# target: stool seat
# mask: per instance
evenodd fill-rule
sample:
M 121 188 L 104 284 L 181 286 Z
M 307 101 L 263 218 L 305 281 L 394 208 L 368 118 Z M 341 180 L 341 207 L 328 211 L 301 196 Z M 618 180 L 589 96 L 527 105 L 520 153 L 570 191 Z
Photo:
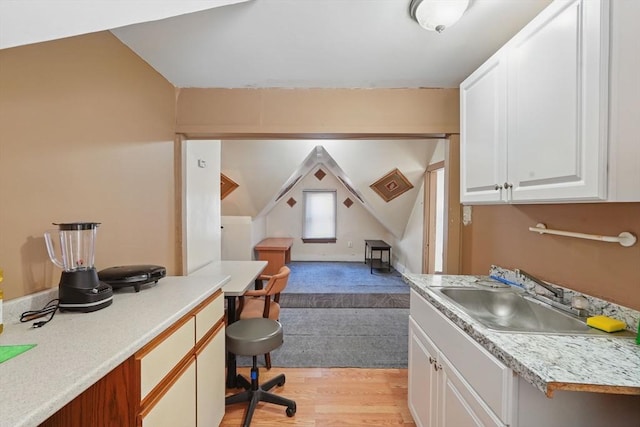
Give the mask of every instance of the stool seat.
M 283 341 L 283 332 L 281 324 L 277 321 L 265 318 L 253 318 L 249 319 L 245 319 L 233 323 L 226 328 L 226 343 L 228 351 L 237 355 L 250 356 L 258 355 L 268 353 L 282 345 Z
M 257 355 L 268 353 L 283 344 L 283 332 L 281 324 L 277 321 L 266 318 L 252 318 L 239 320 L 227 326 L 226 331 L 226 346 L 228 352 L 246 356 L 252 356 L 252 366 L 250 376 L 250 382 L 241 375 L 237 375 L 236 381 L 245 391 L 226 397 L 225 404 L 230 405 L 243 402 L 249 402 L 244 418 L 243 427 L 249 427 L 258 402 L 262 401 L 287 407 L 286 415 L 290 417 L 294 416 L 296 412 L 296 402 L 268 391 L 276 386 L 282 387 L 285 383 L 285 374 L 278 375 L 261 385 L 259 381 L 259 371 L 257 365 Z

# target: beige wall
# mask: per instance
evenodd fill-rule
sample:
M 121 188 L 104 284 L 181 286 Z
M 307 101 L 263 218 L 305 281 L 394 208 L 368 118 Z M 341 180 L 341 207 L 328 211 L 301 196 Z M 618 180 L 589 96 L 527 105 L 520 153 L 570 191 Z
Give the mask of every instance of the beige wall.
M 60 272 L 48 259 L 42 234 L 53 222 L 94 221 L 102 223 L 98 231 L 96 262 L 98 269 L 114 265 L 147 263 L 165 265 L 171 273 L 176 270 L 173 152 L 175 109 L 175 90 L 169 83 L 108 32 L 94 34 L 0 51 L 0 267 L 6 271 L 2 287 L 7 300 L 57 285 Z
M 534 226 L 540 222 L 546 224 L 548 228 L 614 236 L 623 231 L 629 231 L 640 237 L 640 203 L 604 203 L 600 204 L 530 205 L 478 206 L 472 207 L 472 224 L 462 228 L 463 240 L 463 274 L 486 274 L 492 263 L 509 268 L 520 268 L 542 279 L 555 283 L 595 296 L 607 299 L 628 307 L 640 310 L 640 243 L 626 249 L 618 244 L 539 234 L 528 231 L 528 227 Z
M 459 133 L 459 93 L 457 89 L 275 89 L 180 89 L 177 106 L 177 131 L 194 137 L 203 136 L 230 138 L 237 134 L 243 137 L 258 136 L 297 136 L 308 135 L 318 138 L 338 137 L 351 134 L 370 135 L 417 135 L 451 133 Z

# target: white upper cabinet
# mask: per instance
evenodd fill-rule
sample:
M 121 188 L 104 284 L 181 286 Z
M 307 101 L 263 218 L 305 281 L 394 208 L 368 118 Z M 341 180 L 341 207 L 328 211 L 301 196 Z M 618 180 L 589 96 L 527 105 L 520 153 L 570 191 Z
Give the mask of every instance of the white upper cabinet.
M 499 51 L 461 84 L 461 202 L 466 203 L 517 203 L 592 201 L 607 200 L 607 187 L 609 4 L 606 0 L 557 0 L 542 12 Z
M 494 55 L 466 80 L 460 86 L 461 106 L 461 133 L 463 138 L 461 148 L 461 201 L 499 202 L 503 195 L 503 184 L 507 176 L 506 147 L 506 63 L 504 55 Z
M 608 200 L 622 202 L 640 202 L 640 144 L 638 140 L 640 132 L 640 58 L 638 42 L 640 38 L 640 27 L 637 22 L 640 15 L 640 1 L 627 1 L 613 1 L 610 6 L 611 20 L 610 79 L 609 128 L 609 185 Z

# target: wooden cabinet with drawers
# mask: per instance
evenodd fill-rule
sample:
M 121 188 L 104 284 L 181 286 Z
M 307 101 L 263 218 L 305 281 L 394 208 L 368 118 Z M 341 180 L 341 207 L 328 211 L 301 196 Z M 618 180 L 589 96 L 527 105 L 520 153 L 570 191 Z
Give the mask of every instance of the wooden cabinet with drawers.
M 187 314 L 42 424 L 47 427 L 58 426 L 81 425 L 96 427 L 116 425 L 120 427 L 155 427 L 174 426 L 188 427 L 218 425 L 224 415 L 224 377 L 225 365 L 224 332 L 224 310 L 222 292 L 218 290 Z

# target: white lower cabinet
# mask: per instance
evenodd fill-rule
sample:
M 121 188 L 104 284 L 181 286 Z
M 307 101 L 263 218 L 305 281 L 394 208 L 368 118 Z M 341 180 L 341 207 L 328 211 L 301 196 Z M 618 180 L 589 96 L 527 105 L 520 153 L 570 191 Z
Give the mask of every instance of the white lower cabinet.
M 466 427 L 470 426 L 547 427 L 637 427 L 640 419 L 640 396 L 556 390 L 550 399 L 498 360 L 415 291 L 411 289 L 410 300 L 408 378 L 408 405 L 417 427 Z
M 436 361 L 437 353 L 435 347 L 422 331 L 418 327 L 413 319 L 410 319 L 409 330 L 409 341 L 408 364 L 410 374 L 408 380 L 408 396 L 409 408 L 418 427 L 431 427 L 437 425 L 437 418 L 438 376 L 436 371 L 432 368 L 434 359 Z
M 505 426 L 502 422 L 488 409 L 481 399 L 466 382 L 449 361 L 421 329 L 414 319 L 410 318 L 409 333 L 409 408 L 418 427 L 453 426 L 457 427 L 476 426 Z

